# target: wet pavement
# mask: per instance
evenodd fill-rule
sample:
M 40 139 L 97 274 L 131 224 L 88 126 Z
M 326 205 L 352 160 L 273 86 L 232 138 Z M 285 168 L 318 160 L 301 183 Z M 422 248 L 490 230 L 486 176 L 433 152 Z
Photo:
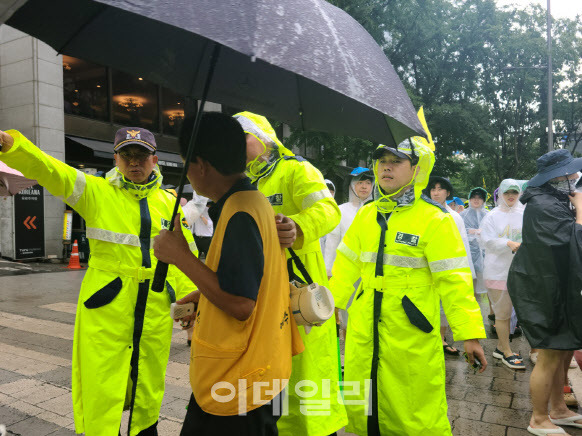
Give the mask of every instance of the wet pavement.
M 40 273 L 61 272 L 68 270 L 67 268 L 67 263 L 63 263 L 59 261 L 11 261 L 6 259 L 0 258 L 0 277 L 17 275 L 34 274 Z M 86 267 L 86 263 L 82 263 L 81 266 Z
M 1 270 L 5 264 L 0 262 L 0 424 L 6 425 L 8 435 L 34 436 L 74 435 L 70 388 L 73 329 L 78 289 L 85 271 L 62 270 L 62 265 L 49 264 L 50 272 L 40 270 L 44 264 L 31 266 L 36 274 L 27 273 L 17 266 L 7 265 L 17 271 Z M 482 374 L 474 374 L 461 356 L 446 356 L 446 377 L 449 414 L 454 435 L 501 435 L 514 436 L 530 434 L 525 431 L 530 417 L 529 378 L 532 366 L 527 357 L 530 348 L 522 336 L 512 341 L 512 349 L 526 357 L 527 370 L 523 371 L 510 370 L 491 356 L 496 344 L 496 339 L 482 340 L 490 367 Z M 186 343 L 185 333 L 175 328 L 166 380 L 167 387 L 160 415 L 159 436 L 171 436 L 179 434 L 190 392 L 188 376 L 189 348 Z M 570 370 L 572 380 L 579 380 L 582 387 L 582 371 Z M 567 428 L 571 435 L 582 435 L 582 430 Z M 462 343 L 455 343 L 458 349 L 462 349 Z M 417 395 L 411 387 L 410 395 Z

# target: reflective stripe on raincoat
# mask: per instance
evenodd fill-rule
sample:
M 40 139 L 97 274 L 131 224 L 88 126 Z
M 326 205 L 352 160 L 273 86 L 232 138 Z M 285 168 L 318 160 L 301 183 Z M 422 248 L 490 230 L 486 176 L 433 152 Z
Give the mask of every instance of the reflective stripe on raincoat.
M 161 177 L 156 167 L 154 179 L 146 185 L 137 185 L 127 182 L 115 168 L 108 173 L 107 179 L 87 175 L 44 153 L 17 131 L 7 131 L 16 141 L 8 152 L 0 153 L 0 159 L 28 176 L 32 176 L 52 194 L 61 198 L 78 212 L 86 221 L 91 250 L 89 266 L 81 286 L 77 308 L 73 348 L 72 391 L 76 432 L 90 436 L 115 435 L 119 432 L 123 410 L 131 407 L 130 436 L 133 436 L 157 422 L 164 391 L 165 373 L 169 355 L 173 323 L 169 315 L 170 303 L 196 290 L 191 281 L 174 266 L 169 267 L 166 288 L 160 293 L 149 290 L 156 264 L 151 241 L 164 227 L 168 227 L 175 199 L 172 195 L 160 189 Z M 195 253 L 196 249 L 191 233 L 183 227 L 184 235 Z
M 329 286 L 320 245 L 319 238 L 331 231 L 340 221 L 339 209 L 329 191 L 319 170 L 300 157 L 296 157 L 277 140 L 271 126 L 265 118 L 248 112 L 235 115 L 238 120 L 242 116 L 253 123 L 251 127 L 243 121 L 243 129 L 259 138 L 262 142 L 270 139 L 270 143 L 265 144 L 267 149 L 275 150 L 279 158 L 275 160 L 269 159 L 267 167 L 262 168 L 259 178 L 249 174 L 259 189 L 271 203 L 276 213 L 281 213 L 290 218 L 300 227 L 303 233 L 295 242 L 293 249 L 305 266 L 313 281 L 324 286 Z M 306 351 L 293 357 L 292 372 L 288 387 L 289 401 L 289 414 L 280 418 L 278 422 L 279 433 L 283 436 L 292 435 L 326 436 L 346 425 L 347 419 L 344 405 L 338 397 L 339 387 L 339 367 L 336 325 L 333 317 L 320 327 L 315 327 L 306 335 L 303 326 L 299 327 Z M 304 380 L 317 384 L 317 393 L 312 396 L 300 397 L 297 392 L 306 391 L 311 395 L 312 390 L 305 387 L 296 390 L 295 385 Z M 300 272 L 294 267 L 295 274 L 301 276 Z
M 400 203 L 388 195 L 360 209 L 338 249 L 330 285 L 337 307 L 344 309 L 353 290 L 353 283 L 361 276 L 362 280 L 350 309 L 345 352 L 345 378 L 344 397 L 349 420 L 346 430 L 361 435 L 451 435 L 445 392 L 445 365 L 439 329 L 439 300 L 441 300 L 456 341 L 486 337 L 480 310 L 473 295 L 472 280 L 464 247 L 453 219 L 440 206 L 420 193 L 426 186 L 435 156 L 424 146 L 416 144 L 416 154 L 420 155 L 419 170 L 414 183 L 414 195 L 411 203 Z M 383 256 L 377 261 L 380 245 Z M 367 415 L 377 409 L 375 418 Z

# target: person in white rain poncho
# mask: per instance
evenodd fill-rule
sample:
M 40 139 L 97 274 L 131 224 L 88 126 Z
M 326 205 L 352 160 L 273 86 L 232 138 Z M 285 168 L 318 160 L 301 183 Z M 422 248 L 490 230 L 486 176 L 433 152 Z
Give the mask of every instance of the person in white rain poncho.
M 338 206 L 341 212 L 341 219 L 340 223 L 332 232 L 327 235 L 324 256 L 328 278 L 330 277 L 333 264 L 336 257 L 336 251 L 343 237 L 354 219 L 357 212 L 365 203 L 372 199 L 373 181 L 374 175 L 368 168 L 357 167 L 350 173 L 351 179 L 349 187 L 349 201 Z
M 336 190 L 334 183 L 330 180 L 328 179 L 324 179 L 324 181 L 332 197 L 335 198 L 335 194 Z M 328 235 L 325 235 L 320 238 L 320 243 L 322 254 L 326 253 L 325 252 L 325 248 Z
M 522 357 L 512 352 L 509 341 L 510 329 L 510 320 L 513 306 L 507 288 L 507 280 L 509 269 L 515 253 L 520 247 L 522 235 L 522 226 L 524 206 L 518 201 L 522 191 L 518 182 L 512 179 L 506 179 L 501 182 L 498 195 L 498 204 L 481 222 L 481 240 L 485 250 L 484 269 L 483 275 L 495 316 L 498 339 L 498 344 L 493 354 L 494 358 L 501 359 L 506 366 L 515 369 L 525 369 Z

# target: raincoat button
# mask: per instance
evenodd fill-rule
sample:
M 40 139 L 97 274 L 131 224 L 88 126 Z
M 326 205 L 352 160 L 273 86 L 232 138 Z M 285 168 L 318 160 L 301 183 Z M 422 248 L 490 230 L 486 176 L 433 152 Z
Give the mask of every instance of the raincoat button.
M 263 376 L 265 372 L 264 370 L 260 370 L 259 373 L 260 376 Z
M 271 366 L 269 365 L 267 365 L 267 369 L 270 370 L 271 368 Z

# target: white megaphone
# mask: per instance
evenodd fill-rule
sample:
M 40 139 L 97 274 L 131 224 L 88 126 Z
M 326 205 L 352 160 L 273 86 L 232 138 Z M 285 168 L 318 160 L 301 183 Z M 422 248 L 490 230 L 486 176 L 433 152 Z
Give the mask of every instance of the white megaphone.
M 329 289 L 316 283 L 308 284 L 301 284 L 293 280 L 290 284 L 290 306 L 297 325 L 304 325 L 307 334 L 313 326 L 320 326 L 326 321 L 331 318 L 334 313 L 335 306 L 333 297 Z

